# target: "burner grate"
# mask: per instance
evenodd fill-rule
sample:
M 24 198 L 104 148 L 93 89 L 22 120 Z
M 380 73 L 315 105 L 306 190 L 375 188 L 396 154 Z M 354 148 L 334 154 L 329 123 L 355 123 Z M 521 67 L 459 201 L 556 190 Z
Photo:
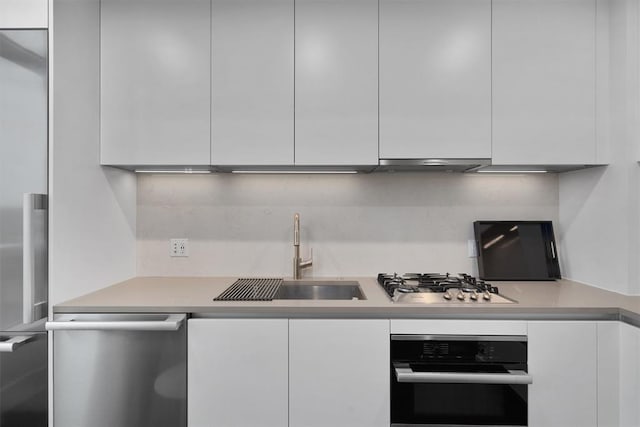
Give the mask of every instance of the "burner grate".
M 283 281 L 281 278 L 240 278 L 235 282 L 221 294 L 213 300 L 215 301 L 271 301 L 275 295 Z
M 467 297 L 462 294 L 466 293 L 480 293 L 484 295 L 488 295 L 487 299 L 491 299 L 490 294 L 499 294 L 498 288 L 482 280 L 463 273 L 457 275 L 433 273 L 407 273 L 400 275 L 395 273 L 391 274 L 380 273 L 378 276 L 378 282 L 392 299 L 399 293 L 442 293 L 445 300 L 451 300 L 451 295 L 450 291 L 457 292 L 456 297 L 457 300 L 465 300 Z M 474 296 L 471 300 L 475 301 L 478 299 Z

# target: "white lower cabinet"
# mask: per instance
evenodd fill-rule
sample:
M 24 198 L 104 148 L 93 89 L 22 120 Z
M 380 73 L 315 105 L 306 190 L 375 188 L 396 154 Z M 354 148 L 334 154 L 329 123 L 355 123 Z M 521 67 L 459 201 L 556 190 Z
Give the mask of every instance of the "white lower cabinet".
M 290 410 L 289 427 L 386 427 L 390 426 L 389 320 L 348 319 L 344 320 L 326 319 L 291 319 L 290 324 L 289 369 L 289 394 Z
M 597 373 L 598 427 L 620 427 L 620 407 L 621 403 L 620 396 L 620 335 L 621 323 L 614 321 L 605 321 L 597 323 Z
M 282 427 L 288 424 L 288 319 L 190 319 L 188 327 L 188 427 Z
M 639 427 L 640 421 L 640 328 L 617 322 L 573 321 L 492 321 L 345 319 L 190 319 L 188 329 L 188 427 L 388 427 L 390 423 L 390 385 L 389 380 L 390 334 L 431 334 L 528 335 L 528 366 L 534 382 L 529 388 L 529 427 Z
M 640 328 L 625 323 L 608 321 L 598 323 L 598 427 L 640 427 Z
M 190 319 L 188 327 L 188 427 L 388 427 L 390 423 L 389 392 L 389 320 L 283 319 Z
M 529 427 L 582 427 L 597 426 L 597 322 L 542 321 L 528 323 L 528 364 L 529 372 L 533 377 L 533 383 L 529 389 Z
M 640 426 L 640 328 L 624 323 L 620 325 L 620 376 L 619 395 L 620 399 L 619 414 L 620 427 L 636 427 Z

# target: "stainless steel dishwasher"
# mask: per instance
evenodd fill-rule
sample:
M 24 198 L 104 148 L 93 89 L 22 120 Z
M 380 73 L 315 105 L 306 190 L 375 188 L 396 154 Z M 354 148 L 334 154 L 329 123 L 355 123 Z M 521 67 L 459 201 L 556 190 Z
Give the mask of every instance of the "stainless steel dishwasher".
M 53 332 L 54 357 L 53 362 L 53 414 L 55 427 L 186 427 L 186 314 L 58 314 L 45 327 Z

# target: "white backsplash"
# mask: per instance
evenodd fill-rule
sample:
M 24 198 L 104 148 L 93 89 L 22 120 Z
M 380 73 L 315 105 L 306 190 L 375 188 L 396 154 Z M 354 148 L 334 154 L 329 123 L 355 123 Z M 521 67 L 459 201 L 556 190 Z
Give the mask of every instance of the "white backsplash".
M 290 276 L 292 268 L 293 214 L 298 211 L 301 216 L 301 247 L 304 258 L 313 247 L 313 268 L 305 271 L 305 276 L 369 276 L 381 272 L 477 272 L 476 259 L 468 257 L 467 240 L 473 237 L 472 221 L 479 219 L 553 220 L 558 227 L 558 179 L 555 174 L 514 176 L 446 173 L 383 173 L 350 175 L 139 175 L 138 180 L 137 223 L 137 275 L 200 276 L 206 275 L 227 276 Z M 169 238 L 189 238 L 190 254 L 188 258 L 169 258 Z

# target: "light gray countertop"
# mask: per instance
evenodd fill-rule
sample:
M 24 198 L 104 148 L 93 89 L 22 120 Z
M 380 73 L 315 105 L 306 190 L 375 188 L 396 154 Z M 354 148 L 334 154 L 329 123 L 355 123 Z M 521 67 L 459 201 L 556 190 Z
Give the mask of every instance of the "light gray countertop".
M 145 312 L 190 313 L 205 317 L 294 317 L 373 318 L 445 318 L 577 320 L 621 320 L 640 327 L 640 296 L 628 296 L 567 280 L 543 282 L 490 282 L 500 288 L 500 293 L 518 302 L 513 304 L 475 304 L 471 303 L 413 304 L 394 304 L 373 277 L 314 278 L 309 280 L 354 280 L 359 281 L 367 300 L 277 300 L 265 302 L 220 302 L 212 300 L 235 281 L 237 277 L 137 277 L 54 306 L 54 313 L 111 312 Z

